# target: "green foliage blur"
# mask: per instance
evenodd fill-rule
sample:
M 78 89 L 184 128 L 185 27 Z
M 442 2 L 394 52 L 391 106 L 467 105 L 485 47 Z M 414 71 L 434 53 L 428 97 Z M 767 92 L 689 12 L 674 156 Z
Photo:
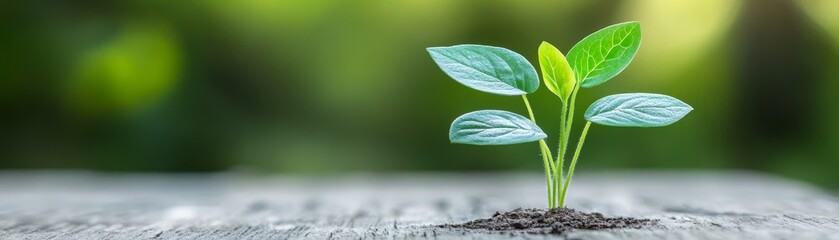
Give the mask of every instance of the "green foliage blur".
M 775 173 L 839 189 L 839 117 L 839 0 L 754 0 L 658 1 L 654 0 L 596 1 L 485 1 L 405 0 L 399 1 L 163 0 L 85 1 L 8 0 L 0 2 L 0 168 L 62 168 L 119 171 L 218 171 L 235 169 L 287 173 L 328 173 L 350 171 L 542 171 L 537 144 L 488 147 L 449 144 L 447 134 L 450 122 L 463 112 L 493 108 L 525 113 L 521 98 L 486 94 L 463 87 L 440 72 L 424 48 L 467 43 L 501 46 L 520 53 L 536 65 L 538 44 L 546 40 L 565 52 L 589 33 L 617 22 L 637 20 L 642 24 L 643 42 L 635 60 L 622 74 L 603 85 L 580 92 L 577 103 L 581 110 L 600 97 L 622 92 L 653 92 L 675 96 L 696 109 L 680 122 L 667 128 L 644 129 L 593 127 L 579 164 L 580 171 L 608 169 L 748 169 Z M 530 99 L 543 130 L 556 137 L 560 101 L 543 86 Z M 556 146 L 557 138 L 549 138 L 549 145 Z M 571 137 L 576 139 L 581 123 Z

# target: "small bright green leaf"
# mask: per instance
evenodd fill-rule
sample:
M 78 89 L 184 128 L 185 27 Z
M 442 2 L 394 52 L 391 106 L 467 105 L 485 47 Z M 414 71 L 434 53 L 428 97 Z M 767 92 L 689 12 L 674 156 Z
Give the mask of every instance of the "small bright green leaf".
M 460 83 L 477 90 L 502 95 L 522 95 L 534 92 L 539 86 L 539 80 L 534 67 L 521 55 L 505 48 L 489 46 L 467 44 L 448 47 L 432 47 L 427 49 L 432 58 L 443 71 L 449 76 Z
M 626 94 L 617 94 L 608 96 L 595 101 L 588 109 L 585 114 L 585 119 L 592 122 L 607 126 L 630 127 L 657 127 L 669 125 L 679 120 L 694 109 L 687 104 L 675 98 L 666 95 L 647 93 L 628 93 Z
M 539 61 L 543 79 L 547 88 L 556 95 L 564 102 L 566 102 L 574 88 L 576 81 L 574 78 L 574 74 L 570 66 L 562 52 L 548 42 L 542 42 L 538 49 Z
M 600 30 L 586 37 L 575 45 L 569 52 L 568 57 L 569 63 L 582 87 L 588 88 L 596 86 L 605 82 L 617 75 L 626 68 L 633 58 L 640 46 L 641 40 L 640 22 L 627 22 L 610 26 Z
M 449 134 L 450 142 L 457 143 L 477 145 L 498 145 L 522 143 L 536 141 L 548 137 L 537 125 L 528 119 L 515 113 L 499 110 L 481 110 L 464 114 L 453 121 Z

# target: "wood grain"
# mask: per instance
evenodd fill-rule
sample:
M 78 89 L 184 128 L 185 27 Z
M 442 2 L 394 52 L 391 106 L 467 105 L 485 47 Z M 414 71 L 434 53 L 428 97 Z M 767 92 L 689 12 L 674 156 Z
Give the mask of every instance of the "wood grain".
M 428 174 L 344 175 L 336 177 L 299 176 L 258 176 L 242 173 L 206 174 L 111 174 L 71 171 L 0 171 L 0 239 L 405 239 L 426 238 L 451 239 L 540 239 L 561 237 L 512 232 L 491 232 L 472 230 L 442 230 L 427 226 L 436 224 L 465 221 L 520 207 L 544 207 L 544 178 L 537 173 L 499 174 Z M 567 239 L 839 239 L 839 202 L 836 197 L 800 183 L 750 172 L 617 172 L 587 173 L 577 174 L 569 194 L 569 206 L 586 211 L 597 211 L 609 216 L 626 216 L 660 219 L 661 226 L 650 229 L 598 231 L 577 231 L 568 235 Z

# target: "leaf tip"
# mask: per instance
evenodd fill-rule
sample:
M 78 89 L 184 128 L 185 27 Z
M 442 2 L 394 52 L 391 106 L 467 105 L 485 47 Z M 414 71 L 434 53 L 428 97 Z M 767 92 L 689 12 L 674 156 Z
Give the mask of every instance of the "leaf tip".
M 631 21 L 626 23 L 628 23 L 628 25 L 633 26 L 633 30 L 638 32 L 639 35 L 641 32 L 641 25 L 640 21 Z
M 624 22 L 616 24 L 614 25 L 623 25 L 636 27 L 640 27 L 641 24 L 640 21 L 626 21 L 628 22 Z
M 539 49 L 545 51 L 543 50 L 556 49 L 556 47 L 548 42 L 546 41 L 542 41 L 540 45 L 539 44 Z

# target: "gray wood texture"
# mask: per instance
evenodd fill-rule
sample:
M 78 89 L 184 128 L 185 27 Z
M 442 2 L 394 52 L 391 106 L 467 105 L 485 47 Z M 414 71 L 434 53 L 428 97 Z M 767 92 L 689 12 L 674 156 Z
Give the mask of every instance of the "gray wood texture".
M 548 239 L 561 237 L 512 232 L 493 232 L 473 230 L 440 230 L 428 225 L 465 221 L 520 207 L 543 208 L 545 195 L 544 178 L 536 173 L 462 174 L 411 174 L 316 176 L 258 176 L 241 173 L 209 174 L 112 174 L 64 171 L 0 171 L 0 239 L 411 239 L 424 238 L 447 239 Z M 580 210 L 601 212 L 605 215 L 660 219 L 661 226 L 646 229 L 571 232 L 566 238 L 574 239 L 839 239 L 839 202 L 836 197 L 801 183 L 760 174 L 745 172 L 584 172 L 577 175 L 569 193 L 569 206 Z

